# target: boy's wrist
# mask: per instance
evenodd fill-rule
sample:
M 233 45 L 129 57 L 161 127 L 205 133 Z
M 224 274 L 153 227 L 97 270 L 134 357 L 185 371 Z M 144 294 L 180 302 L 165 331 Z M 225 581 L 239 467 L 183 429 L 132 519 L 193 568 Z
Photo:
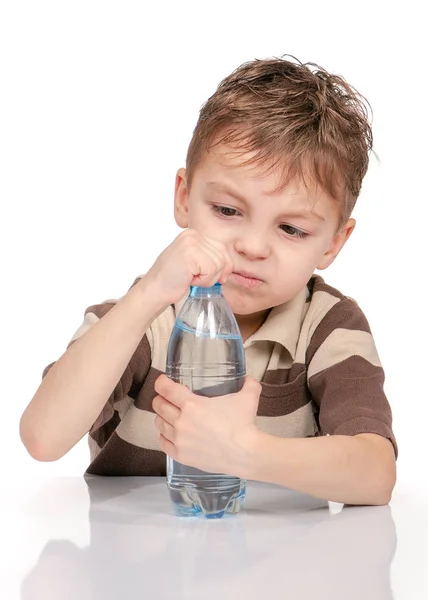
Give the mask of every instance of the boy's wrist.
M 156 275 L 152 275 L 150 271 L 140 279 L 140 281 L 133 287 L 137 289 L 137 293 L 144 297 L 144 302 L 146 302 L 155 309 L 163 310 L 173 303 L 172 299 L 166 295 L 162 285 L 159 281 Z
M 266 438 L 270 436 L 262 431 L 256 426 L 254 427 L 244 433 L 239 440 L 239 449 L 241 456 L 238 467 L 237 476 L 243 479 L 250 480 L 258 480 L 258 475 L 260 471 L 260 457 L 263 455 L 262 450 L 267 442 Z
M 133 286 L 127 293 L 122 300 L 123 302 L 128 304 L 130 311 L 134 313 L 137 320 L 142 322 L 141 323 L 144 328 L 148 325 L 167 308 L 168 304 L 159 297 L 153 285 L 143 277 L 140 281 Z

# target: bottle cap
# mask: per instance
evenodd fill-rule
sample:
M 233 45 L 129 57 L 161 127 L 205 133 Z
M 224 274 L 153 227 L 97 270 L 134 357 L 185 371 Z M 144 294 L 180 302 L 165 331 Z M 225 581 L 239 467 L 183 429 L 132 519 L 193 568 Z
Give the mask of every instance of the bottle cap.
M 213 293 L 213 294 L 217 295 L 221 294 L 222 288 L 222 283 L 217 282 L 212 286 L 190 286 L 190 296 L 200 295 L 209 296 Z

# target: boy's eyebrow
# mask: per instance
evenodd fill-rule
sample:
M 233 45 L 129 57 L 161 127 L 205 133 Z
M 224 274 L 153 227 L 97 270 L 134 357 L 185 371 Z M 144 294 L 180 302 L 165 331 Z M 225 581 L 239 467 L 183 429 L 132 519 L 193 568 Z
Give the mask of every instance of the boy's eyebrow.
M 209 187 L 219 192 L 228 194 L 229 195 L 237 199 L 246 204 L 247 203 L 246 199 L 237 192 L 230 188 L 226 185 L 222 183 L 218 182 L 207 182 L 207 187 Z
M 211 188 L 218 192 L 226 194 L 237 199 L 245 204 L 248 204 L 245 198 L 231 188 L 224 184 L 219 182 L 207 182 L 206 186 Z M 298 217 L 313 218 L 321 221 L 325 221 L 325 219 L 322 215 L 318 213 L 313 210 L 300 211 L 288 212 L 283 216 L 295 218 Z

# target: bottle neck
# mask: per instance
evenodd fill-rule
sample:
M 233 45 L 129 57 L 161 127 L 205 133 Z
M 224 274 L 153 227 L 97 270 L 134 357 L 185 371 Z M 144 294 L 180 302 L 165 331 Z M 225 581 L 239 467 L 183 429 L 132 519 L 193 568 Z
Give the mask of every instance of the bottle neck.
M 222 295 L 222 285 L 218 282 L 212 286 L 208 287 L 194 286 L 190 286 L 190 296 L 192 297 L 205 298 L 218 297 Z

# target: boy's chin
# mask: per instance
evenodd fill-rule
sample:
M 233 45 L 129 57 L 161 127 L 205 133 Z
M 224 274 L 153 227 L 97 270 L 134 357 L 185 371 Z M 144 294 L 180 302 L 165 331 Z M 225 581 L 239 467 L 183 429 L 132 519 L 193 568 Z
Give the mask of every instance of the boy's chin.
M 268 310 L 268 307 L 264 306 L 260 302 L 250 298 L 247 296 L 243 297 L 238 292 L 238 294 L 233 290 L 228 290 L 227 288 L 223 290 L 223 294 L 234 314 L 244 317 L 244 316 L 248 316 Z

